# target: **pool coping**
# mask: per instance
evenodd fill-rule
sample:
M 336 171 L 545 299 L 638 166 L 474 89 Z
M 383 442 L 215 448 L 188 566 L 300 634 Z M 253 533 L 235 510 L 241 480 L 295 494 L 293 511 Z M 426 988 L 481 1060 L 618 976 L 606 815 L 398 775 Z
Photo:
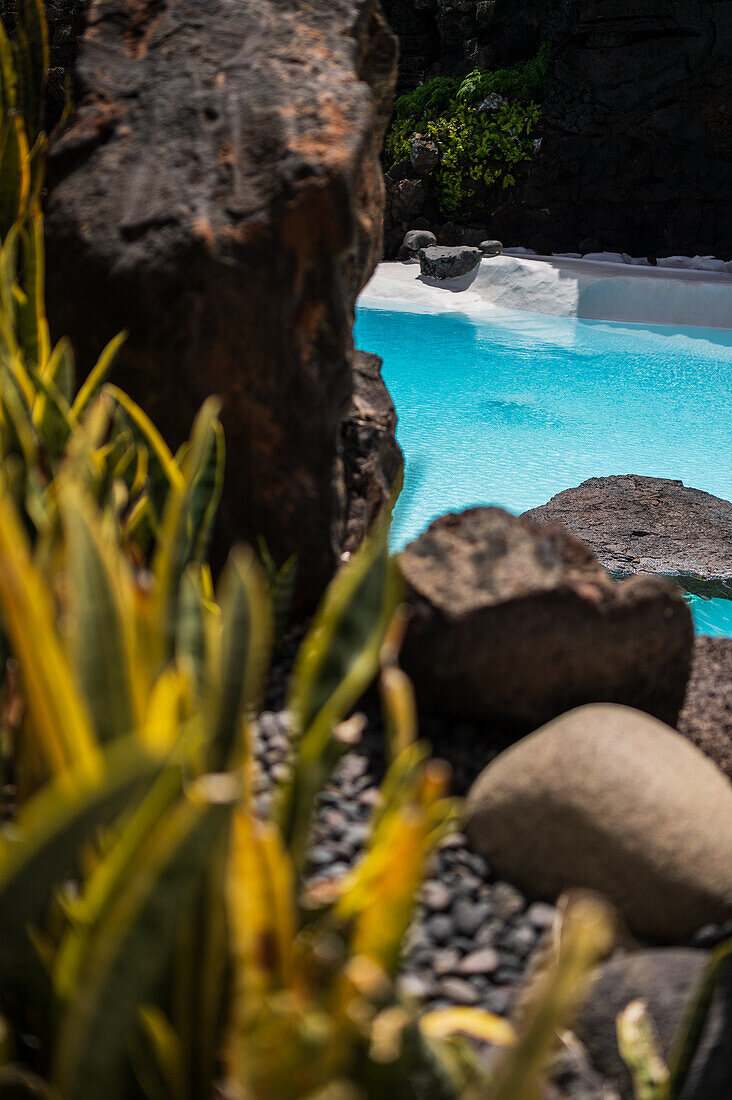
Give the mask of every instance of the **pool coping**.
M 497 308 L 563 317 L 732 331 L 732 275 L 684 268 L 664 268 L 558 256 L 528 256 L 505 253 L 497 257 L 485 257 L 471 274 L 440 282 L 420 275 L 417 261 L 381 262 L 359 298 L 359 305 L 434 313 L 448 310 L 484 316 Z

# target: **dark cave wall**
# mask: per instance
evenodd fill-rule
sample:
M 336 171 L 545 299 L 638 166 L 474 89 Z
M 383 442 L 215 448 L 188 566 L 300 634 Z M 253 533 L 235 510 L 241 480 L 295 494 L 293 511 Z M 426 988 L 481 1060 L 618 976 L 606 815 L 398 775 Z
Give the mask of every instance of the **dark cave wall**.
M 732 4 L 727 0 L 556 0 L 529 0 L 518 8 L 501 0 L 386 0 L 385 6 L 402 44 L 401 85 L 403 89 L 440 72 L 464 72 L 478 65 L 504 65 L 532 55 L 543 40 L 551 43 L 552 60 L 544 108 L 543 144 L 527 186 L 491 218 L 486 214 L 486 229 L 507 243 L 528 245 L 539 250 L 575 250 L 589 238 L 596 247 L 639 254 L 710 253 L 727 259 L 732 254 Z

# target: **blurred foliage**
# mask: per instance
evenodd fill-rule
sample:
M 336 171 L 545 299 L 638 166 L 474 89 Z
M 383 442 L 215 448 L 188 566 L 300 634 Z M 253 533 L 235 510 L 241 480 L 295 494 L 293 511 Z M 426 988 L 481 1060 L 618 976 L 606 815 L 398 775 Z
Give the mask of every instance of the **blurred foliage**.
M 444 216 L 466 220 L 484 213 L 487 205 L 517 181 L 517 174 L 531 162 L 535 151 L 532 133 L 541 118 L 541 107 L 548 68 L 548 48 L 544 45 L 533 59 L 513 67 L 494 71 L 475 70 L 463 78 L 439 77 L 399 98 L 395 103 L 394 120 L 386 138 L 385 153 L 387 166 L 409 157 L 411 137 L 416 131 L 435 143 L 440 153 L 440 163 L 434 174 L 441 209 Z

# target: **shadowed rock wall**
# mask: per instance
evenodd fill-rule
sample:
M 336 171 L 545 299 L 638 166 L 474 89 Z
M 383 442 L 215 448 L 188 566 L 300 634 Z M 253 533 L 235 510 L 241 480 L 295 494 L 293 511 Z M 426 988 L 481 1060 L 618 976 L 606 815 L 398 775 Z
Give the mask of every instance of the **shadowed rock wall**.
M 131 332 L 115 377 L 139 399 L 173 445 L 188 432 L 197 405 L 211 392 L 222 394 L 228 457 L 219 543 L 264 535 L 276 561 L 294 552 L 299 556 L 299 607 L 313 604 L 335 567 L 343 541 L 347 507 L 341 453 L 341 424 L 351 397 L 354 302 L 380 254 L 383 192 L 379 155 L 395 82 L 396 47 L 376 0 L 175 0 L 92 0 L 75 70 L 77 112 L 52 143 L 47 223 L 49 312 L 54 334 L 69 333 L 85 369 L 112 334 L 126 326 Z
M 732 256 L 732 102 L 732 4 L 725 0 L 649 0 L 629 5 L 626 0 L 527 0 L 519 9 L 501 0 L 384 0 L 403 44 L 402 76 L 404 88 L 443 71 L 465 72 L 476 65 L 504 65 L 534 54 L 541 41 L 552 45 L 552 60 L 545 99 L 542 147 L 528 184 L 490 218 L 487 211 L 485 224 L 490 236 L 543 250 L 576 250 L 587 239 L 588 249 L 619 249 L 638 255 L 681 252 Z

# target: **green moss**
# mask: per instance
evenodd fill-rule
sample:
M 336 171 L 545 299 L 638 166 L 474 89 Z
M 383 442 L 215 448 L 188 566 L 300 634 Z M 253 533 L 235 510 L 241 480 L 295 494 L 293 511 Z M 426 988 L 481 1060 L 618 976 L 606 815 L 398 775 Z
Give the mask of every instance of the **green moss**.
M 468 219 L 484 208 L 496 188 L 504 190 L 513 186 L 522 167 L 529 164 L 534 154 L 534 142 L 531 135 L 540 118 L 548 65 L 548 50 L 544 45 L 534 58 L 522 64 L 495 71 L 475 70 L 462 79 L 447 77 L 436 78 L 398 99 L 395 105 L 394 119 L 386 139 L 385 158 L 389 166 L 409 156 L 409 139 L 416 130 L 436 143 L 440 152 L 440 165 L 435 174 L 440 207 L 445 217 Z M 498 97 L 492 109 L 478 109 L 488 96 Z

